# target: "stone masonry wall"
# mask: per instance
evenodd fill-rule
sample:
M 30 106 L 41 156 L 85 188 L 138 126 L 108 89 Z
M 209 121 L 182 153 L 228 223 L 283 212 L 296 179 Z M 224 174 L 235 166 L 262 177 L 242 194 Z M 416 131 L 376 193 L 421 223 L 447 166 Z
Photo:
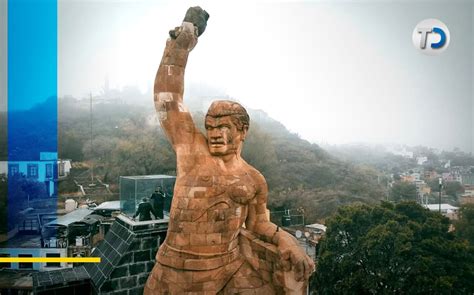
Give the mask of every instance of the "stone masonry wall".
M 118 216 L 104 240 L 92 253 L 92 256 L 101 257 L 102 261 L 99 265 L 86 265 L 85 268 L 90 275 L 95 292 L 99 294 L 114 295 L 128 295 L 143 294 L 143 289 L 149 274 L 155 263 L 155 255 L 159 246 L 160 236 L 164 238 L 167 228 L 167 222 L 161 221 L 136 222 L 125 216 Z

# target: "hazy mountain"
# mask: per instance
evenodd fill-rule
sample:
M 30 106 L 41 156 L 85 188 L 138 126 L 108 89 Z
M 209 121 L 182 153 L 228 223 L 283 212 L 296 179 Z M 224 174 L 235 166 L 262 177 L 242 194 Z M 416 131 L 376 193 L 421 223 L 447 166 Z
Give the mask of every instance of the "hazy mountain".
M 281 123 L 271 118 L 263 110 L 249 110 L 251 119 L 249 135 L 244 145 L 243 156 L 247 161 L 261 171 L 266 178 L 270 189 L 269 205 L 276 210 L 304 207 L 308 209 L 309 222 L 315 221 L 326 217 L 339 205 L 355 201 L 375 202 L 384 197 L 384 192 L 377 182 L 377 172 L 370 167 L 351 164 L 340 160 L 331 155 L 317 145 L 301 139 L 298 135 L 290 133 Z M 68 98 L 59 100 L 59 146 L 60 156 L 78 161 L 93 159 L 96 163 L 97 171 L 107 178 L 108 183 L 116 183 L 119 175 L 162 174 L 175 174 L 175 155 L 157 123 L 152 104 L 148 106 L 119 103 L 111 101 L 100 101 L 93 104 L 92 119 L 93 130 L 92 151 L 90 147 L 90 121 L 89 102 Z M 201 129 L 204 124 L 204 111 L 213 98 L 194 100 L 190 99 L 187 104 L 193 112 L 193 119 Z

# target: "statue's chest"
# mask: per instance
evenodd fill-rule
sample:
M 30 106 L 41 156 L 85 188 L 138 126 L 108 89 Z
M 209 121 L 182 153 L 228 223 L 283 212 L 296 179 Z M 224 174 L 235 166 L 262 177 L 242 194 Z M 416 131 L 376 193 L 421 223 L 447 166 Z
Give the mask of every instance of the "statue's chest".
M 175 189 L 171 218 L 177 221 L 204 222 L 203 221 L 211 222 L 222 221 L 236 218 L 240 219 L 246 216 L 247 205 L 249 201 L 255 197 L 256 192 L 256 188 L 254 183 L 250 176 L 246 174 L 238 175 L 189 175 L 178 179 Z

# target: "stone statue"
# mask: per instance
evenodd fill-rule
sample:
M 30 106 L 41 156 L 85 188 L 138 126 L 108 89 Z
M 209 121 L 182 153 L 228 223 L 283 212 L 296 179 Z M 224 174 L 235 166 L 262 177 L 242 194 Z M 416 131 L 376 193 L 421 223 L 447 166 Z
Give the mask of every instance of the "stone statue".
M 188 11 L 182 25 L 171 31 L 155 80 L 154 93 L 155 106 L 162 126 L 177 155 L 177 178 L 170 213 L 168 233 L 156 256 L 156 263 L 146 283 L 145 294 L 234 294 L 244 292 L 259 294 L 302 293 L 309 276 L 314 270 L 314 263 L 298 245 L 296 239 L 269 221 L 266 208 L 268 191 L 265 179 L 260 173 L 241 158 L 241 150 L 249 128 L 249 117 L 244 107 L 234 101 L 214 101 L 210 107 L 205 118 L 206 137 L 196 127 L 189 112 L 183 103 L 184 74 L 189 52 L 194 48 L 200 35 L 204 32 L 209 15 L 199 7 L 192 7 Z

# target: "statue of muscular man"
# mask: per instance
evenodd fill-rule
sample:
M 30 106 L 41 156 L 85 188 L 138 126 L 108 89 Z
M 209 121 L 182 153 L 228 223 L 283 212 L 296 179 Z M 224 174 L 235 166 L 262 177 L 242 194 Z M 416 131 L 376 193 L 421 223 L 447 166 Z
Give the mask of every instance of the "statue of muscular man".
M 283 264 L 289 265 L 297 281 L 306 281 L 314 270 L 314 263 L 298 245 L 296 239 L 269 221 L 266 208 L 268 191 L 265 179 L 260 173 L 241 158 L 241 150 L 249 128 L 249 117 L 246 110 L 238 103 L 230 101 L 214 101 L 210 107 L 205 118 L 206 138 L 195 125 L 190 113 L 183 103 L 184 74 L 189 52 L 197 45 L 198 38 L 204 31 L 209 15 L 198 6 L 189 9 L 181 26 L 171 31 L 155 80 L 154 93 L 155 106 L 162 126 L 177 155 L 177 176 L 171 208 L 167 237 L 160 247 L 156 257 L 156 263 L 146 283 L 145 294 L 184 294 L 188 293 L 215 294 L 234 294 L 250 289 L 259 294 L 275 294 L 274 286 L 260 278 L 258 273 L 245 259 L 239 250 L 239 233 L 242 226 L 262 240 L 277 246 Z

